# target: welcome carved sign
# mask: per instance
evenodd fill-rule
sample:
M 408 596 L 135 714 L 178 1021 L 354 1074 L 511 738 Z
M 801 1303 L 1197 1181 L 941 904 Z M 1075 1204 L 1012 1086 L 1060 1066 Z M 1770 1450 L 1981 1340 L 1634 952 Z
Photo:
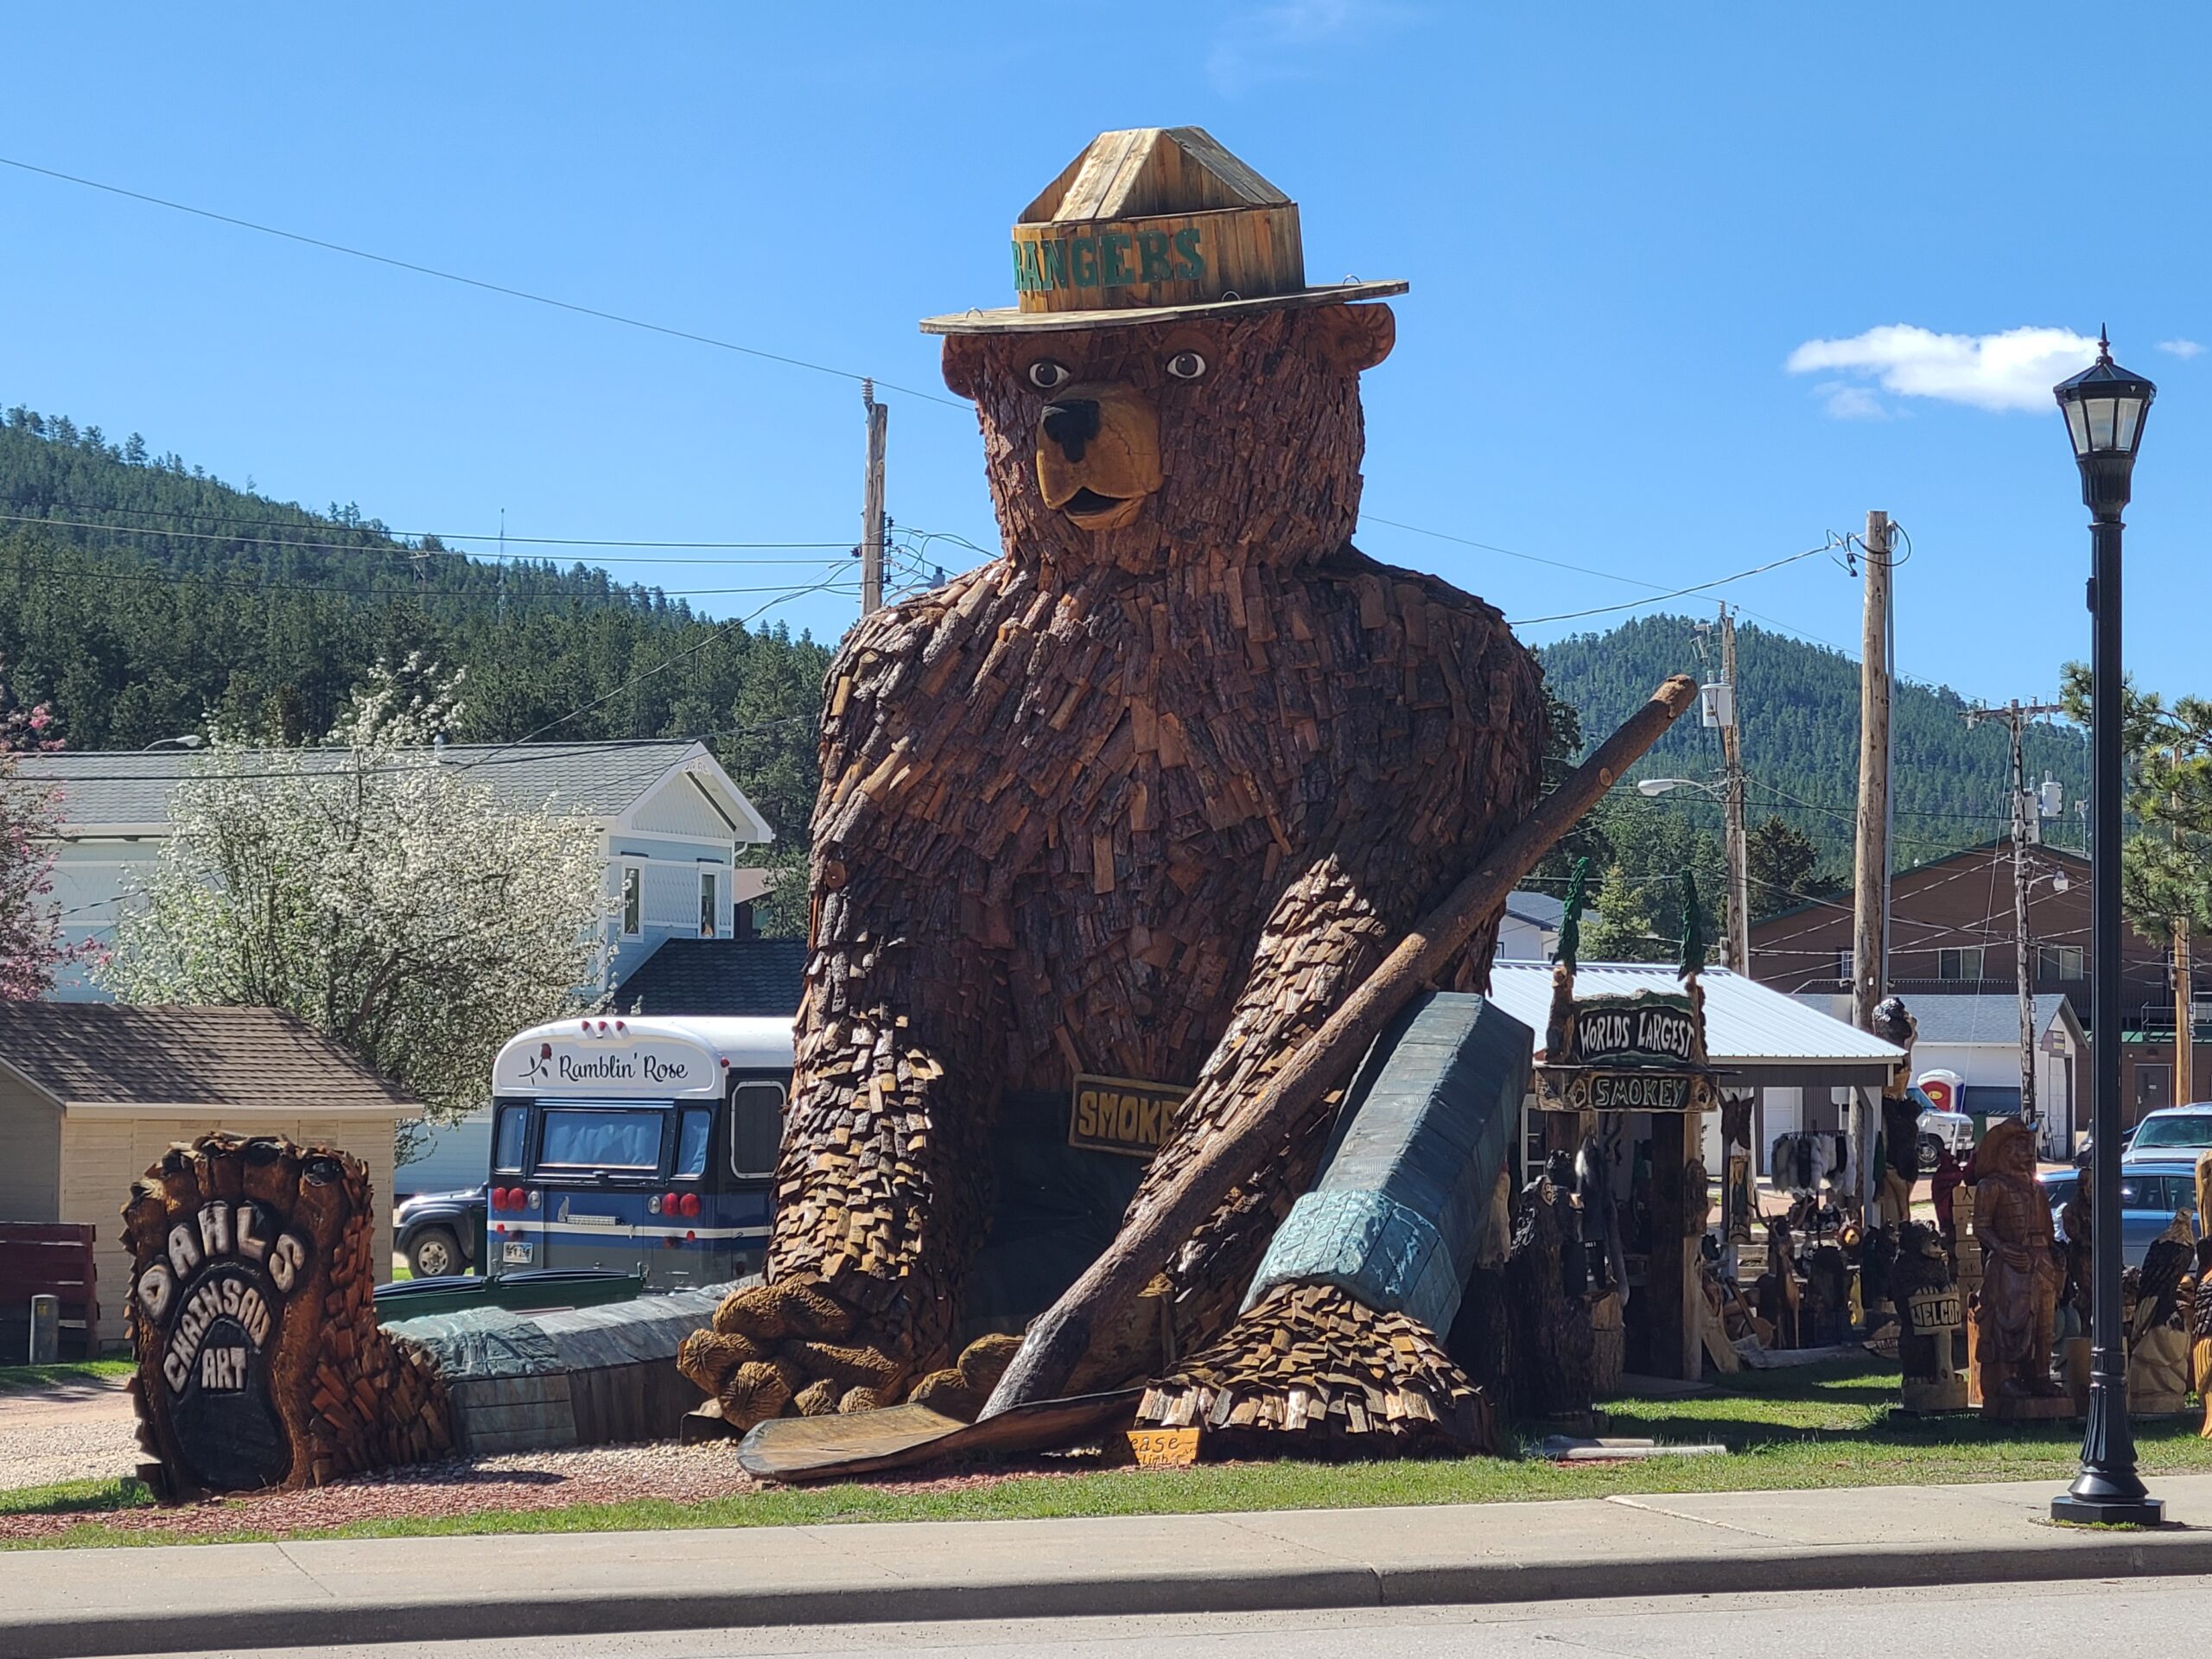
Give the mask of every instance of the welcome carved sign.
M 124 1240 L 134 1260 L 127 1312 L 137 1372 L 131 1383 L 143 1446 L 159 1461 L 167 1496 L 318 1483 L 363 1469 L 438 1455 L 452 1446 L 445 1387 L 426 1358 L 378 1328 L 373 1305 L 374 1204 L 364 1166 L 334 1147 L 302 1148 L 276 1135 L 250 1138 L 217 1133 L 173 1147 L 135 1184 L 124 1212 Z

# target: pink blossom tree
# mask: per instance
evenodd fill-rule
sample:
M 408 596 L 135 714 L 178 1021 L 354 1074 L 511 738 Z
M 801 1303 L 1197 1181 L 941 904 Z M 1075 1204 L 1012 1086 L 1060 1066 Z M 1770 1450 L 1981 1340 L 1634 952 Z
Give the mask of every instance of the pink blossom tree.
M 56 969 L 73 955 L 62 940 L 60 918 L 51 899 L 60 806 L 59 792 L 29 782 L 21 778 L 15 758 L 21 753 L 52 752 L 65 747 L 51 707 L 43 702 L 26 707 L 18 702 L 0 665 L 0 999 L 35 1000 L 51 989 Z

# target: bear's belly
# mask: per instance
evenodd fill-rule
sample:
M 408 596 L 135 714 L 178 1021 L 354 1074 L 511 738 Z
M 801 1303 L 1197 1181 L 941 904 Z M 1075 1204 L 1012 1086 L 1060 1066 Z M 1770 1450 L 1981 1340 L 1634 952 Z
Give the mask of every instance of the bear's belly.
M 1046 847 L 1041 868 L 1015 884 L 1013 900 L 1015 948 L 1009 963 L 1009 991 L 1020 1058 L 1007 1084 L 1016 1090 L 1065 1090 L 1076 1072 L 1188 1085 L 1225 1027 L 1280 880 L 1280 855 L 1262 823 L 1202 832 L 1153 852 L 1122 823 L 1091 820 Z

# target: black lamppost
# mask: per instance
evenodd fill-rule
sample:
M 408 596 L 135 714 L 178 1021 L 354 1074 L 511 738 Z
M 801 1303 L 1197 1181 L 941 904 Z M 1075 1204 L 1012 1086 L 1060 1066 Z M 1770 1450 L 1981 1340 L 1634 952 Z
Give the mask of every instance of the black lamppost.
M 2092 759 L 2093 949 L 2092 1362 L 2088 1413 L 2079 1475 L 2066 1494 L 2052 1501 L 2053 1519 L 2077 1522 L 2156 1524 L 2163 1521 L 2163 1503 L 2150 1497 L 2138 1473 L 2126 1403 L 2126 1362 L 2121 1328 L 2120 1100 L 2122 919 L 2120 893 L 2123 770 L 2121 515 L 2130 499 L 2132 471 L 2155 385 L 2115 365 L 2101 335 L 2096 363 L 2053 389 L 2066 419 L 2093 524 Z

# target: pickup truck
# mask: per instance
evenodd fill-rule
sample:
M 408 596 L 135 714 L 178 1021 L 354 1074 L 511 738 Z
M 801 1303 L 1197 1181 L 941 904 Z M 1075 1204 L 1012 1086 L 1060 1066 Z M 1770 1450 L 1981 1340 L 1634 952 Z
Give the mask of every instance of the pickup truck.
M 474 1260 L 478 1242 L 483 1238 L 488 1206 L 485 1185 L 469 1190 L 416 1195 L 402 1203 L 395 1212 L 394 1249 L 406 1257 L 411 1274 L 417 1278 L 435 1278 L 461 1274 L 481 1266 Z

